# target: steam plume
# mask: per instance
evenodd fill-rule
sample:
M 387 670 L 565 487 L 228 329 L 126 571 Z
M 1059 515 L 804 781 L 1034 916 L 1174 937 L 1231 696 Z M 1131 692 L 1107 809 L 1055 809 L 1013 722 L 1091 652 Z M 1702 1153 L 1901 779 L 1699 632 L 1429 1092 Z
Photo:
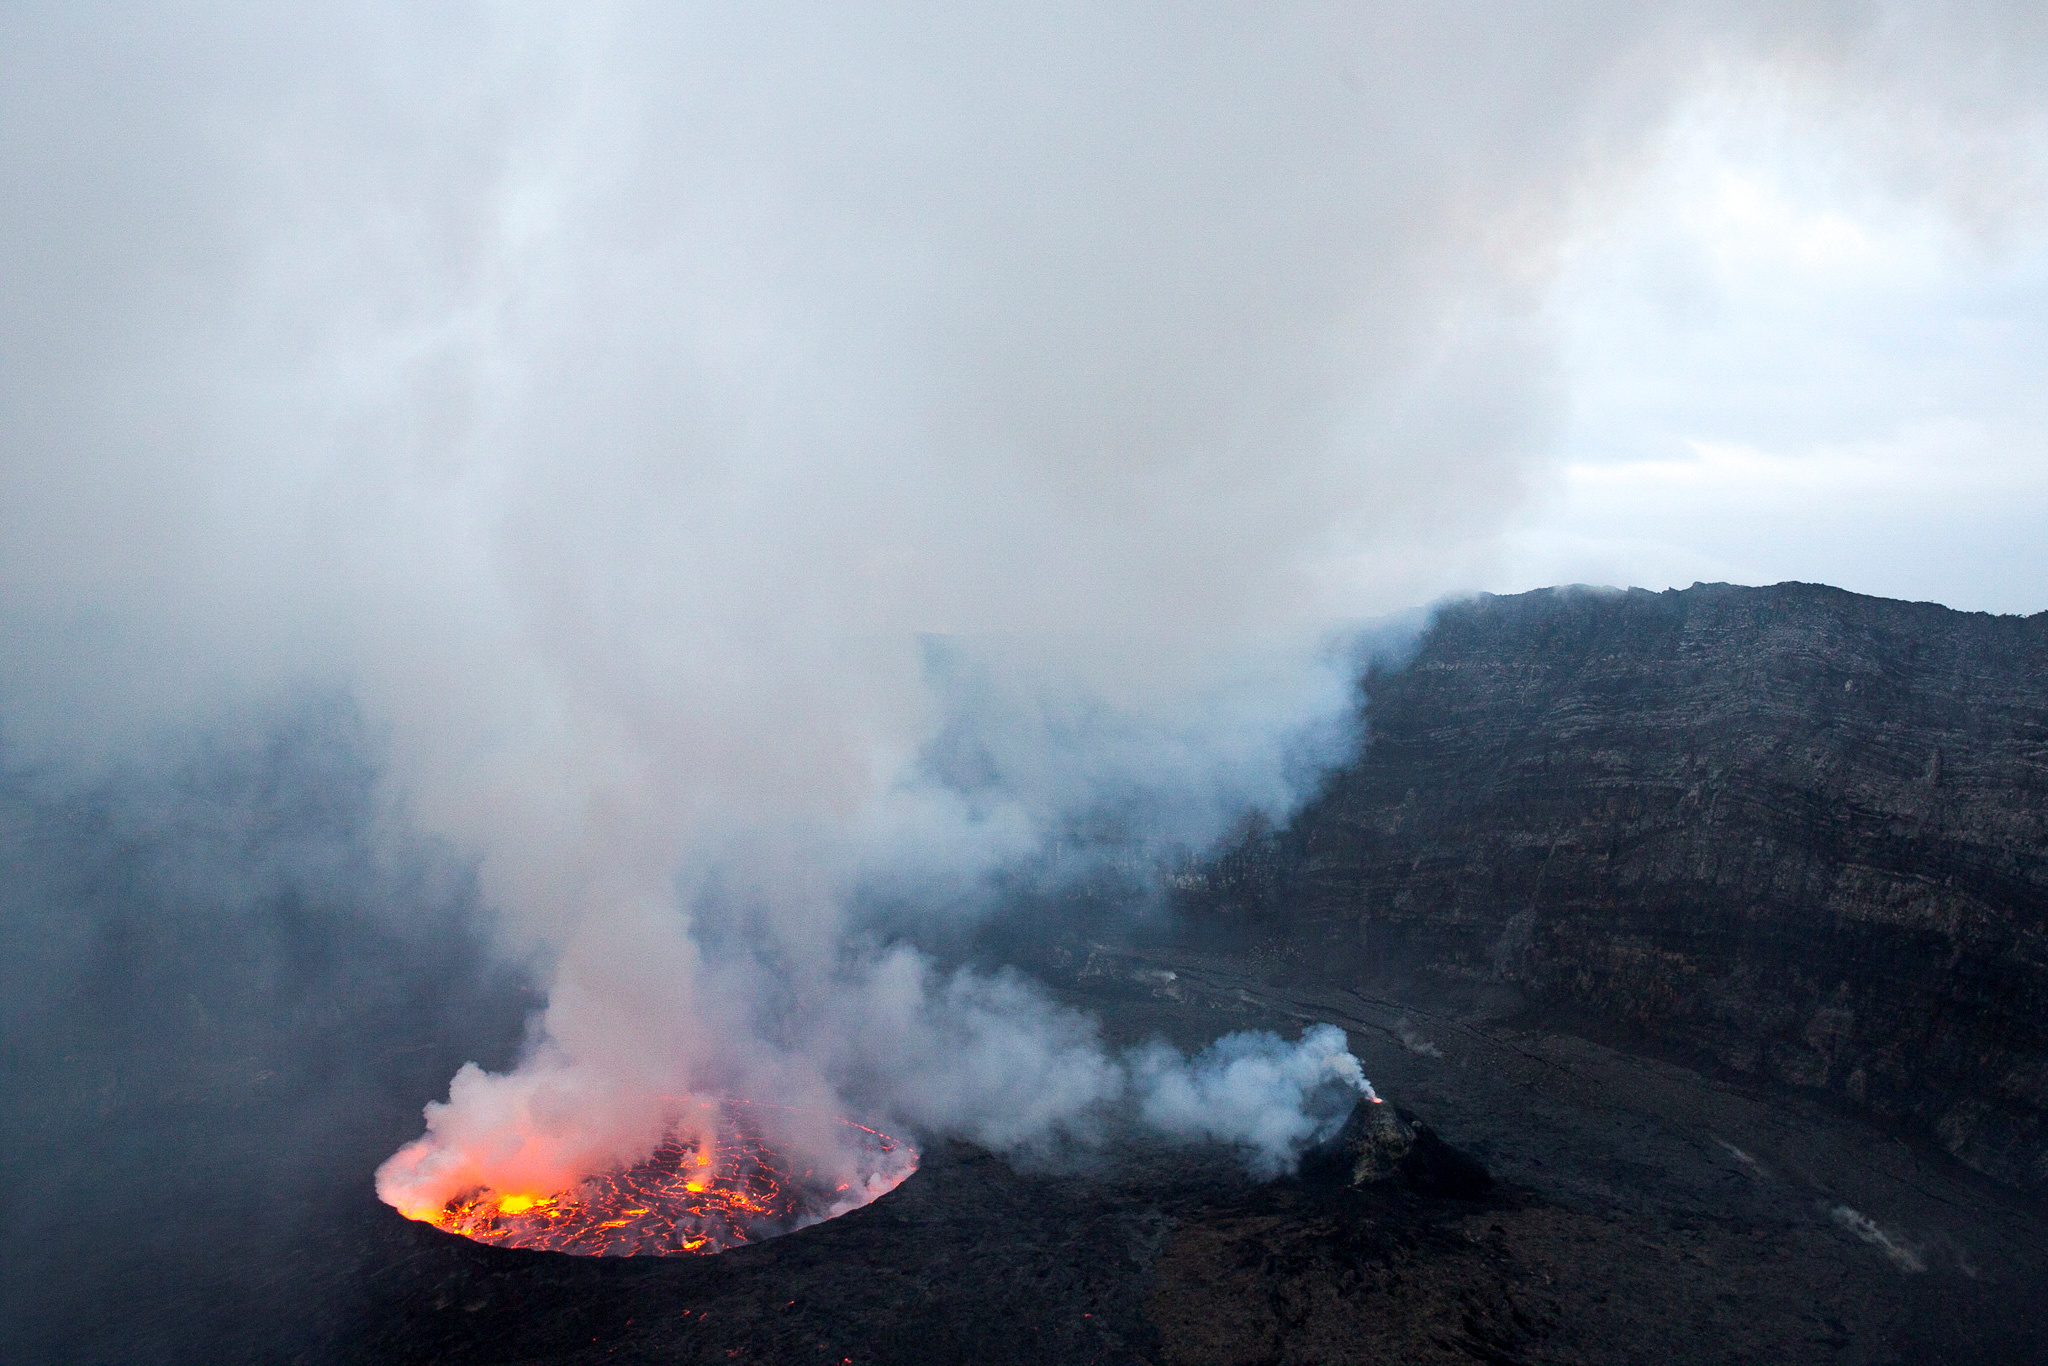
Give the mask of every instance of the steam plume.
M 1607 5 L 1574 11 L 1329 7 L 1237 20 L 1126 8 L 808 11 L 373 6 L 344 13 L 43 9 L 10 17 L 0 151 L 11 193 L 0 210 L 9 363 L 0 367 L 0 701 L 17 755 L 86 767 L 154 732 L 318 684 L 348 688 L 389 740 L 389 812 L 474 849 L 504 947 L 550 964 L 551 996 L 524 1063 L 509 1075 L 467 1069 L 386 1186 L 541 1179 L 644 1149 L 665 1096 L 742 1087 L 797 1102 L 869 1104 L 1003 1146 L 1061 1141 L 1122 1096 L 1164 1127 L 1242 1142 L 1276 1164 L 1310 1130 L 1313 1065 L 1265 1040 L 1191 1064 L 1106 1052 L 1088 1026 L 1012 978 L 946 975 L 860 922 L 858 892 L 883 877 L 965 889 L 1112 797 L 1150 839 L 1200 846 L 1246 804 L 1283 810 L 1301 791 L 1285 738 L 1343 723 L 1350 693 L 1322 643 L 1345 623 L 1469 582 L 1542 462 L 1561 387 L 1539 306 L 1557 244 L 1627 178 L 1676 101 L 1731 72 L 1766 73 L 1923 128 L 1961 128 L 1929 162 L 2016 165 L 2033 155 L 2032 10 L 1987 8 L 1928 43 L 1910 10 Z

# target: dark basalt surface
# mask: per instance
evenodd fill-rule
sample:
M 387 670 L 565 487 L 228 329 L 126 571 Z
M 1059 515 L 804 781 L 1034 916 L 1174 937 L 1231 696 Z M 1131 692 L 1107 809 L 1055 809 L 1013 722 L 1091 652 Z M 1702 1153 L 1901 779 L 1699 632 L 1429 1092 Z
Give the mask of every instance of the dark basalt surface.
M 1446 1142 L 1420 1116 L 1377 1099 L 1360 1098 L 1336 1135 L 1301 1155 L 1297 1173 L 1309 1184 L 1336 1185 L 1358 1190 L 1393 1182 L 1424 1193 L 1474 1199 L 1490 1192 L 1493 1182 L 1483 1163 Z
M 331 1359 L 419 1362 L 1086 1363 L 1697 1362 L 1990 1363 L 2048 1359 L 2048 1328 L 2037 1292 L 2048 1279 L 2039 1208 L 1957 1165 L 1764 1082 L 1755 1093 L 1567 1036 L 1525 1031 L 1347 994 L 1268 988 L 1217 961 L 1125 957 L 1092 1002 L 1123 1039 L 1160 1031 L 1192 1041 L 1235 1027 L 1289 1028 L 1312 1017 L 1343 1022 L 1373 1077 L 1496 1174 L 1492 1188 L 1457 1199 L 1393 1181 L 1362 1190 L 1314 1180 L 1248 1181 L 1226 1153 L 1119 1144 L 1084 1172 L 1030 1171 L 961 1144 L 935 1146 L 918 1175 L 870 1207 L 771 1243 L 709 1258 L 604 1260 L 490 1249 L 367 1208 L 354 1329 L 321 1349 Z M 1111 987 L 1170 970 L 1180 999 L 1129 1000 Z
M 1186 933 L 1108 945 L 1039 934 L 1035 964 L 1057 995 L 1099 1013 L 1112 1044 L 1336 1022 L 1388 1100 L 1490 1173 L 1492 1183 L 1249 1181 L 1229 1153 L 1120 1142 L 1054 1172 L 941 1141 L 900 1189 L 845 1218 L 714 1258 L 588 1259 L 483 1247 L 403 1219 L 373 1200 L 369 1176 L 464 1057 L 507 1063 L 533 996 L 478 965 L 467 884 L 368 857 L 375 807 L 350 743 L 296 737 L 137 795 L 54 802 L 25 780 L 0 785 L 8 1123 L 0 1132 L 0 1359 L 8 1362 L 1411 1363 L 2004 1363 L 2048 1360 L 2048 1210 L 2042 1205 L 2047 618 L 1997 619 L 1790 586 L 1481 600 L 1446 611 L 1409 665 L 1368 679 L 1371 745 L 1288 830 L 1260 834 L 1183 887 Z
M 1824 1093 L 1932 1138 L 1967 1164 L 2024 1188 L 2048 1189 L 2048 616 L 1994 617 L 1789 583 L 1765 589 L 1703 584 L 1682 592 L 1555 590 L 1462 603 L 1443 610 L 1407 666 L 1367 677 L 1369 746 L 1287 830 L 1246 840 L 1188 900 L 1210 925 L 1236 923 L 1279 972 L 1303 981 L 1375 982 L 1539 1012 L 1599 1037 L 1668 1048 L 1692 1063 Z

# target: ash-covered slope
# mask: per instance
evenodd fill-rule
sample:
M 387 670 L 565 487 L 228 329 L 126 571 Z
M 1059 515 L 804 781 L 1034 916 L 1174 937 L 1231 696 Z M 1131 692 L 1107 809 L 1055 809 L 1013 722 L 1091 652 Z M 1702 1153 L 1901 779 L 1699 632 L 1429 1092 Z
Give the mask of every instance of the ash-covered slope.
M 1288 829 L 1223 859 L 1199 902 L 1248 924 L 1308 977 L 1407 978 L 1416 989 L 1506 989 L 1531 1008 L 1583 1012 L 1615 1029 L 1701 1054 L 1733 1070 L 1827 1091 L 1923 1130 L 1973 1167 L 2037 1191 L 2048 1187 L 2048 616 L 1994 617 L 1786 583 L 1765 589 L 1703 584 L 1682 592 L 1559 590 L 1478 599 L 1443 610 L 1406 667 L 1366 678 L 1368 747 Z

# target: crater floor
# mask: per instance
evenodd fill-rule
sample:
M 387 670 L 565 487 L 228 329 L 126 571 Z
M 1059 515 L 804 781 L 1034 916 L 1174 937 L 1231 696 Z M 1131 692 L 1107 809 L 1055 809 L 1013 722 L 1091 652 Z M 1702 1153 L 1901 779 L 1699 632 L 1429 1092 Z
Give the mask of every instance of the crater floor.
M 870 1207 L 780 1240 L 709 1258 L 589 1259 L 487 1248 L 366 1208 L 355 1313 L 337 1355 L 383 1361 L 954 1363 L 1700 1362 L 1983 1363 L 2048 1359 L 2048 1261 L 2042 1209 L 1937 1152 L 1921 1150 L 1808 1094 L 1731 1083 L 1557 1032 L 1332 988 L 1274 989 L 1227 961 L 1155 959 L 1066 989 L 1120 1041 L 1160 1034 L 1194 1045 L 1236 1028 L 1294 1030 L 1311 1019 L 1341 1023 L 1377 1086 L 1493 1169 L 1496 1190 L 1474 1201 L 1248 1181 L 1226 1153 L 1122 1143 L 1085 1171 L 1032 1170 L 961 1144 L 930 1144 L 918 1175 Z

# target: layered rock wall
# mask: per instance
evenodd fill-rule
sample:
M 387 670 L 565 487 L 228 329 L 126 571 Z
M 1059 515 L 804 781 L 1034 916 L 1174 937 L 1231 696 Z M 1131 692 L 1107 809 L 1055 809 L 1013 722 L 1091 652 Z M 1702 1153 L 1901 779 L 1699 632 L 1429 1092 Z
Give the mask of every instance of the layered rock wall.
M 1368 747 L 1288 829 L 1256 840 L 1220 864 L 1207 907 L 1294 945 L 1298 973 L 1511 987 L 1531 1006 L 1589 1012 L 1617 1028 L 1796 1086 L 1821 1089 L 1925 1131 L 1973 1167 L 2048 1191 L 2048 616 L 1996 617 L 1788 583 L 1765 589 L 1703 584 L 1682 592 L 1559 590 L 1473 600 L 1442 611 L 1407 666 L 1367 677 Z

